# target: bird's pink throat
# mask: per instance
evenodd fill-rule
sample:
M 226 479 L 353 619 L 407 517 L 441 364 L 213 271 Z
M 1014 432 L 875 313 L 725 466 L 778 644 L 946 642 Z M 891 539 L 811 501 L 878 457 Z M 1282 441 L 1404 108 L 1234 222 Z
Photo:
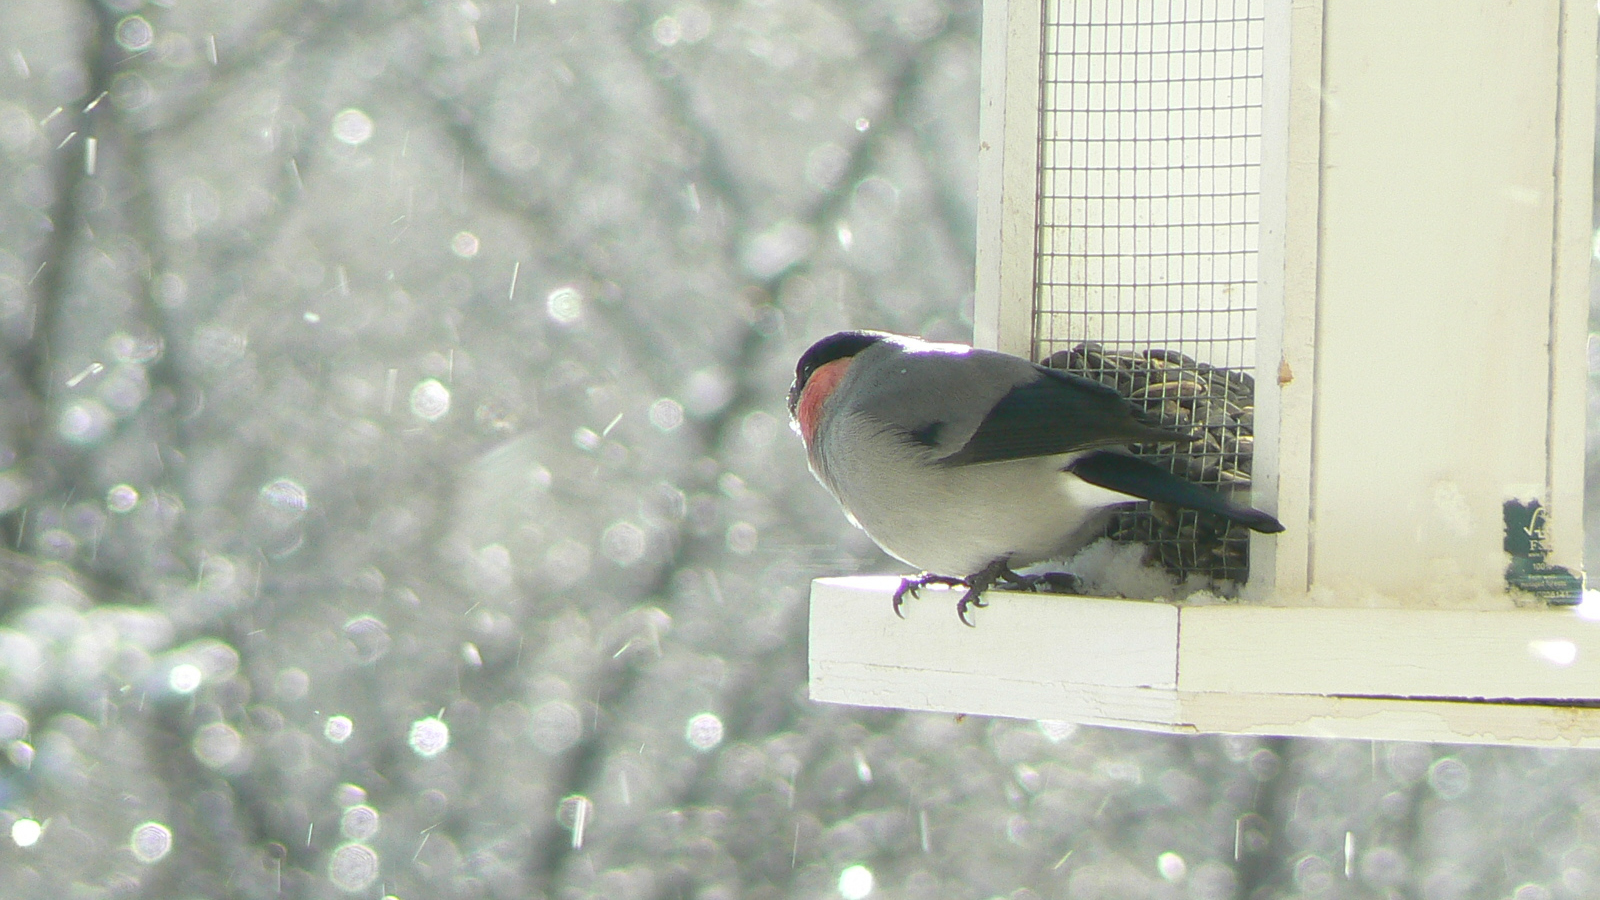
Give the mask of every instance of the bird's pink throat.
M 808 446 L 812 445 L 825 403 L 837 388 L 848 370 L 851 360 L 847 358 L 831 361 L 816 369 L 806 381 L 797 407 L 796 416 L 803 439 Z

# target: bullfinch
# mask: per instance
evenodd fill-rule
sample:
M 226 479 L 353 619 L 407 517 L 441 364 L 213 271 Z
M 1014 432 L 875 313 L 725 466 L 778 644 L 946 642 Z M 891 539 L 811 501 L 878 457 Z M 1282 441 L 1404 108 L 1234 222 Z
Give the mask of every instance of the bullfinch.
M 903 580 L 893 599 L 897 615 L 904 597 L 931 583 L 967 588 L 956 609 L 965 624 L 969 606 L 985 606 L 981 594 L 994 584 L 1032 589 L 1059 576 L 1023 576 L 1013 568 L 1070 555 L 1099 537 L 1116 508 L 1144 499 L 1212 513 L 1267 534 L 1284 530 L 1273 515 L 1234 503 L 1219 493 L 1128 454 L 1125 445 L 1192 440 L 1191 436 L 1150 425 L 1118 391 L 1090 379 L 1003 353 L 873 331 L 843 331 L 818 340 L 799 359 L 787 402 L 793 423 L 805 445 L 811 471 L 840 503 L 849 519 L 891 555 L 923 572 Z

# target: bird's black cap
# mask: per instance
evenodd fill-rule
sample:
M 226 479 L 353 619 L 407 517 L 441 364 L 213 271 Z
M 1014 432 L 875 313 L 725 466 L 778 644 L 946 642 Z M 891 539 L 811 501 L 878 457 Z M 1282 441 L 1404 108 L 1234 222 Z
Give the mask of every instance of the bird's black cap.
M 852 357 L 868 347 L 888 337 L 884 332 L 858 331 L 838 332 L 818 340 L 801 356 L 797 364 L 795 378 L 789 393 L 788 407 L 792 415 L 795 411 L 806 382 L 817 369 L 832 361 Z

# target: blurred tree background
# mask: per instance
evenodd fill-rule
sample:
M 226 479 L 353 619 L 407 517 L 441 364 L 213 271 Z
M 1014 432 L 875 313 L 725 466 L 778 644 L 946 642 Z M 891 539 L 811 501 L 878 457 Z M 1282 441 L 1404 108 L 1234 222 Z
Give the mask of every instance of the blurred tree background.
M 809 578 L 891 567 L 811 480 L 781 404 L 799 350 L 836 327 L 869 326 L 958 340 L 970 337 L 980 10 L 975 0 L 453 0 L 7 0 L 0 10 L 0 890 L 1 897 L 791 898 L 1567 898 L 1600 891 L 1600 760 L 1594 754 L 1376 743 L 1169 737 L 1061 725 L 829 707 L 807 701 L 804 633 Z

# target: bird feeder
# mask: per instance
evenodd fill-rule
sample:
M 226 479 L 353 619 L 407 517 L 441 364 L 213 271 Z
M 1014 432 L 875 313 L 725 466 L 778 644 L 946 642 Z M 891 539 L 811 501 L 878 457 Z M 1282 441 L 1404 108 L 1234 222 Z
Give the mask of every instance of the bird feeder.
M 897 619 L 888 602 L 897 578 L 820 579 L 812 588 L 811 696 L 831 702 L 1091 723 L 1162 730 L 1600 747 L 1600 617 L 1581 598 L 1585 362 L 1595 114 L 1596 6 L 1588 2 L 1456 0 L 984 0 L 976 344 L 1039 360 L 1147 362 L 1140 390 L 1216 431 L 1220 478 L 1288 526 L 1283 534 L 1251 536 L 1233 599 L 1202 603 L 998 593 L 969 629 L 929 590 Z M 1222 394 L 1203 415 L 1181 392 Z

